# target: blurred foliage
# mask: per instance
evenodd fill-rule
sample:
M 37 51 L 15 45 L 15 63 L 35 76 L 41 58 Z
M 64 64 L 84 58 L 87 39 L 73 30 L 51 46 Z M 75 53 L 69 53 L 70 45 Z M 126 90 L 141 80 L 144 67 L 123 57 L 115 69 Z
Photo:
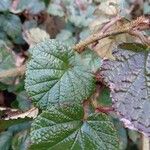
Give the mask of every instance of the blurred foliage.
M 124 17 L 127 21 L 142 15 L 150 15 L 150 1 L 122 0 L 51 0 L 0 0 L 0 72 L 9 69 L 23 65 L 30 56 L 28 50 L 37 43 L 46 38 L 55 38 L 70 46 L 87 37 L 92 33 L 100 30 L 104 24 L 111 20 L 111 18 L 117 15 Z M 12 114 L 2 109 L 0 112 L 0 150 L 27 150 L 30 143 L 29 133 L 31 121 L 32 119 L 25 118 L 13 120 L 3 120 L 7 115 Z M 5 108 L 9 107 L 17 109 L 23 112 L 27 111 L 33 107 L 29 97 L 26 93 L 24 87 L 24 77 L 12 78 L 0 79 L 0 107 Z M 111 51 L 112 43 L 117 45 L 116 38 L 110 38 L 103 40 L 97 47 L 95 52 L 88 50 L 81 54 L 81 59 L 94 73 L 101 65 L 101 60 L 97 53 L 99 54 L 99 50 L 105 52 L 100 54 L 100 56 L 108 58 L 112 57 L 112 53 L 108 53 L 108 50 Z M 139 142 L 140 136 L 139 132 L 128 130 L 116 119 L 114 119 L 114 124 L 118 132 L 120 141 L 120 150 L 132 150 L 134 145 L 134 150 L 139 149 L 140 145 Z M 99 98 L 99 103 L 103 105 L 111 105 L 110 91 L 105 87 L 104 87 Z M 118 38 L 119 42 L 128 41 L 133 42 L 126 36 L 122 36 Z M 11 93 L 12 95 L 7 95 L 4 93 Z M 114 28 L 118 27 L 116 24 Z

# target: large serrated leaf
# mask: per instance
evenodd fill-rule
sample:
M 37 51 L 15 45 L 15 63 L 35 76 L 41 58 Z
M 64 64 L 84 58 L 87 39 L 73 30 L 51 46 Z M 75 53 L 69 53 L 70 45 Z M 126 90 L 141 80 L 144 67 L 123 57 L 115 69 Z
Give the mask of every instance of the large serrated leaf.
M 84 99 L 87 99 L 92 93 L 95 88 L 95 81 L 93 77 L 93 75 L 88 67 L 84 65 L 80 58 L 78 54 L 74 52 L 71 48 L 55 40 L 47 40 L 44 42 L 42 42 L 38 44 L 32 49 L 30 50 L 33 56 L 27 67 L 26 80 L 26 86 L 25 86 L 27 91 L 33 100 L 40 108 L 44 108 L 48 106 L 52 103 L 63 102 L 76 102 L 74 101 L 80 102 Z
M 111 90 L 111 94 L 113 103 L 113 105 L 122 121 L 126 124 L 126 126 L 132 129 L 135 129 L 141 132 L 146 133 L 149 137 L 150 135 L 150 53 L 146 52 L 135 52 L 126 50 L 118 49 L 113 51 L 116 58 L 116 61 L 104 61 L 100 75 L 104 78 L 104 80 L 109 86 Z
M 103 114 L 91 114 L 88 118 L 87 120 L 83 120 L 84 114 L 83 109 L 82 107 L 77 105 L 73 105 L 69 107 L 64 105 L 65 106 L 57 107 L 59 106 L 52 107 L 47 111 L 44 112 L 36 118 L 32 125 L 31 130 L 31 140 L 32 144 L 30 148 L 32 150 L 62 150 L 60 149 L 67 150 L 118 150 L 118 139 L 116 131 L 112 123 L 107 115 Z

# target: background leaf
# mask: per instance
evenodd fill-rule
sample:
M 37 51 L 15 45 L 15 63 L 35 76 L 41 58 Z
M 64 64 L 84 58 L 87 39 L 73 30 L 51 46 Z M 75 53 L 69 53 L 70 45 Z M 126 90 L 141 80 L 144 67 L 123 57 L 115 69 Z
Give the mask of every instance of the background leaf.
M 11 1 L 9 0 L 1 0 L 0 3 L 0 12 L 7 11 L 8 11 L 11 4 Z
M 0 47 L 0 72 L 1 72 L 8 69 L 15 67 L 15 61 L 14 56 L 13 56 L 11 51 L 5 50 L 7 49 L 3 46 L 4 47 Z M 7 84 L 11 84 L 13 82 L 12 78 L 6 78 L 4 79 L 0 79 L 1 82 Z
M 110 88 L 111 92 L 112 102 L 113 100 L 113 106 L 119 114 L 120 119 L 125 123 L 125 125 L 131 129 L 135 129 L 141 132 L 143 132 L 149 136 L 150 136 L 150 127 L 149 129 L 150 121 L 149 117 L 150 115 L 150 85 L 150 53 L 146 52 L 134 52 L 125 50 L 117 49 L 115 50 L 114 51 L 114 55 L 117 57 L 116 61 L 104 61 L 100 74 L 104 80 L 105 84 L 106 82 Z
M 56 39 L 60 41 L 64 42 L 70 46 L 72 46 L 76 43 L 76 39 L 77 38 L 73 37 L 72 31 L 67 30 L 63 29 L 65 30 L 61 30 L 61 31 L 58 35 L 57 33 Z
M 10 127 L 10 126 L 21 123 L 28 121 L 32 120 L 31 119 L 31 118 L 24 117 L 26 118 L 21 119 L 23 118 L 15 119 L 5 120 L 1 119 L 0 122 L 0 131 L 3 131 Z
M 19 0 L 19 3 L 18 1 L 16 6 L 16 3 L 15 5 L 14 3 L 15 7 L 11 7 L 10 11 L 14 13 L 20 13 L 26 10 L 30 13 L 33 14 L 37 14 L 45 9 L 45 3 L 43 1 L 39 0 L 31 0 L 33 1 L 27 0 Z M 15 1 L 13 2 L 15 3 Z
M 31 102 L 28 97 L 25 91 L 20 92 L 17 96 L 16 100 L 18 103 L 19 110 L 20 108 L 22 111 L 26 111 L 30 109 L 31 109 L 32 105 L 31 106 Z
M 144 14 L 150 15 L 150 3 L 147 1 L 145 1 L 144 6 Z
M 47 10 L 49 14 L 56 16 L 63 17 L 65 15 L 64 12 L 63 7 L 60 6 L 62 5 L 57 4 L 53 3 L 55 4 L 51 3 L 49 4 L 51 5 L 49 5 Z
M 15 136 L 12 141 L 12 149 L 15 150 L 28 150 L 28 148 L 30 140 L 29 135 L 29 131 L 27 130 L 23 130 L 25 131 L 20 132 L 17 134 Z
M 21 21 L 19 17 L 15 15 L 9 13 L 6 15 L 1 15 L 0 18 L 0 27 L 4 30 L 2 31 L 6 32 L 9 37 L 11 37 L 14 42 L 17 42 L 18 38 L 21 36 Z
M 3 150 L 9 150 L 11 145 L 11 141 L 13 137 L 13 133 L 8 131 L 7 131 L 0 133 L 0 149 Z

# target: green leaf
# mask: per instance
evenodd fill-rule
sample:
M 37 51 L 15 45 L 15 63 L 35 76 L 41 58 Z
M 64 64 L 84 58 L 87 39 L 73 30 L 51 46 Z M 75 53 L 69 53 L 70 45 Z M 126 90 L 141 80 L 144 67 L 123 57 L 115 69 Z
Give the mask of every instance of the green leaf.
M 102 68 L 100 74 L 100 75 L 104 80 L 105 83 L 110 87 L 112 100 L 113 102 L 113 106 L 118 113 L 117 113 L 119 117 L 125 124 L 128 128 L 137 130 L 146 134 L 150 137 L 150 118 L 149 120 L 150 112 L 150 54 L 147 49 L 147 51 L 142 52 L 136 52 L 125 50 L 119 49 L 115 49 L 114 52 L 115 58 L 116 56 L 116 61 L 112 61 L 108 60 L 103 62 Z
M 28 117 L 22 119 L 22 118 L 17 119 L 3 120 L 1 118 L 0 123 L 0 131 L 4 131 L 5 130 L 11 126 L 25 122 L 29 121 L 32 119 L 30 118 L 26 118 Z
M 141 135 L 140 134 L 139 132 L 132 130 L 128 130 L 128 135 L 129 139 L 135 143 L 138 143 Z
M 57 4 L 53 3 L 55 4 L 51 3 L 50 4 L 48 7 L 48 8 L 47 12 L 52 15 L 62 17 L 65 15 L 63 8 L 61 5 Z
M 52 0 L 48 8 L 47 12 L 52 15 L 61 17 L 65 17 L 65 20 L 72 23 L 75 26 L 81 28 L 88 27 L 88 25 L 92 22 L 94 18 L 93 14 L 96 7 L 95 6 L 93 3 L 90 3 L 86 0 L 85 0 L 82 2 L 77 2 L 74 0 L 70 1 L 70 0 Z
M 0 91 L 5 90 L 8 88 L 8 85 L 4 84 L 5 83 L 0 82 Z
M 47 111 L 45 111 L 40 115 L 36 118 L 32 125 L 31 130 L 31 139 L 32 145 L 29 150 L 35 150 L 39 149 L 44 150 L 51 150 L 62 149 L 66 150 L 70 149 L 75 150 L 99 150 L 97 149 L 106 150 L 118 150 L 118 139 L 117 134 L 112 123 L 107 115 L 101 113 L 101 114 L 90 114 L 87 120 L 83 120 L 84 115 L 83 108 L 80 106 L 76 105 L 72 105 L 69 107 L 65 105 L 63 106 L 58 105 L 61 107 L 55 106 L 56 107 L 52 107 Z
M 144 8 L 143 11 L 144 9 L 144 14 L 150 15 L 150 5 L 148 1 L 145 1 L 144 4 Z
M 25 122 L 23 123 L 17 124 L 12 126 L 8 128 L 8 131 L 4 132 L 3 131 L 0 135 L 0 150 L 10 150 L 10 148 L 12 144 L 11 145 L 13 137 L 13 136 L 18 133 L 23 131 L 24 130 L 29 129 L 30 127 L 30 122 Z
M 31 102 L 28 97 L 25 91 L 20 92 L 17 96 L 16 101 L 17 99 L 19 109 L 20 109 L 25 112 L 26 111 L 30 109 L 31 109 Z
M 3 150 L 10 150 L 11 142 L 13 136 L 12 132 L 7 131 L 5 132 L 0 133 L 0 149 Z
M 84 40 L 85 39 L 89 36 L 90 36 L 91 33 L 89 28 L 87 28 L 83 29 L 80 33 L 79 38 L 80 36 L 80 40 Z
M 0 12 L 7 11 L 8 11 L 11 4 L 11 1 L 9 0 L 0 0 Z
M 8 90 L 7 88 L 8 92 L 13 93 L 19 93 L 25 90 L 24 87 L 24 83 L 25 85 L 24 81 L 25 83 L 24 78 L 22 78 L 17 85 L 16 83 L 14 87 L 14 85 L 9 85 Z
M 3 70 L 8 70 L 8 69 L 16 67 L 15 66 L 15 60 L 11 52 L 5 49 L 7 48 L 4 47 L 0 47 L 0 72 L 5 71 Z M 11 84 L 13 82 L 11 78 L 7 78 L 5 79 L 0 79 L 1 82 L 7 84 Z
M 47 107 L 52 103 L 63 102 L 81 102 L 81 101 L 90 97 L 93 92 L 95 88 L 95 80 L 93 77 L 93 75 L 90 70 L 81 60 L 78 54 L 74 52 L 71 48 L 55 40 L 47 40 L 44 42 L 42 42 L 38 44 L 32 49 L 30 50 L 32 54 L 32 58 L 27 67 L 26 78 L 26 82 L 25 86 L 27 91 L 31 97 L 32 99 L 40 108 Z
M 12 149 L 15 150 L 28 150 L 29 143 L 30 141 L 29 134 L 28 130 L 27 130 L 20 132 L 14 136 L 14 137 L 12 141 Z
M 119 138 L 119 150 L 127 150 L 128 143 L 128 139 L 127 135 L 126 128 L 124 128 L 124 124 L 123 126 L 122 122 L 119 121 L 119 119 L 113 118 L 114 125 L 117 131 Z
M 30 128 L 31 126 L 31 122 L 29 121 L 25 121 L 25 122 L 14 125 L 13 125 L 7 129 L 9 130 L 7 131 L 13 132 L 11 133 L 16 134 L 22 131 Z
M 122 44 L 118 45 L 119 48 L 132 51 L 137 52 L 141 52 L 150 50 L 147 48 L 149 47 L 140 43 L 120 43 Z
M 85 64 L 89 67 L 92 72 L 96 72 L 101 66 L 101 59 L 94 51 L 87 49 L 87 50 L 80 54 L 81 56 L 82 61 L 83 59 L 84 64 Z
M 76 26 L 80 28 L 88 27 L 88 26 L 94 19 L 94 18 L 93 14 L 95 9 L 94 5 L 90 4 L 90 5 L 86 2 L 88 1 L 84 1 L 86 7 L 85 8 L 84 12 L 83 14 L 83 10 L 79 10 L 82 8 L 79 8 L 78 4 L 77 6 L 72 4 L 68 7 L 69 16 L 68 17 L 69 21 L 75 25 Z
M 0 49 L 0 71 L 6 70 L 12 68 L 10 67 L 14 67 L 14 59 L 11 52 L 6 50 L 7 49 L 1 48 Z
M 23 25 L 24 30 L 29 30 L 33 28 L 37 28 L 37 21 L 33 20 L 26 20 L 23 24 Z
M 0 48 L 5 47 L 7 44 L 7 47 L 11 47 L 12 45 L 11 41 L 9 40 L 7 35 L 5 31 L 3 31 L 3 29 L 0 24 L 0 44 Z M 0 18 L 0 22 L 1 24 L 1 16 Z
M 56 39 L 60 41 L 64 42 L 70 46 L 73 46 L 76 42 L 76 38 L 74 37 L 73 36 L 72 32 L 68 30 L 62 29 L 64 30 L 60 30 L 62 31 L 58 34 L 57 33 Z
M 7 35 L 13 39 L 13 41 L 17 40 L 18 36 L 19 38 L 21 34 L 21 24 L 22 26 L 20 18 L 17 16 L 12 14 L 8 14 L 6 15 L 1 15 L 0 20 L 0 26 L 7 34 Z
M 131 6 L 129 1 L 124 0 L 120 0 L 122 1 L 119 1 L 118 5 L 119 3 L 119 8 L 120 12 L 119 10 L 120 17 L 121 16 L 129 20 L 131 19 L 131 13 L 127 10 L 129 10 Z
M 11 12 L 16 13 L 20 13 L 24 11 L 25 10 L 26 10 L 30 13 L 28 14 L 37 14 L 45 9 L 45 3 L 43 1 L 39 0 L 31 0 L 33 1 L 29 0 L 19 0 L 19 2 L 17 4 L 15 8 L 11 8 Z
M 110 97 L 110 90 L 106 87 L 104 86 L 101 90 L 101 91 L 100 95 L 98 99 L 100 104 L 106 106 L 104 105 L 108 106 L 112 105 L 112 101 Z

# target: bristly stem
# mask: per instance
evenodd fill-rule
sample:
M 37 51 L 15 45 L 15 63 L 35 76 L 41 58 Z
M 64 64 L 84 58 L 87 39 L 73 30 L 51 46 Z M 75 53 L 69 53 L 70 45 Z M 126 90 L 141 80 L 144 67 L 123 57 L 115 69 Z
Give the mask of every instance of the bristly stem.
M 80 53 L 80 52 L 84 51 L 85 47 L 89 46 L 88 45 L 93 43 L 104 38 L 109 37 L 107 36 L 112 36 L 120 34 L 125 33 L 133 34 L 133 30 L 134 31 L 134 35 L 136 35 L 135 32 L 138 31 L 145 30 L 150 28 L 150 18 L 142 16 L 142 17 L 137 18 L 136 20 L 132 21 L 129 23 L 125 24 L 122 26 L 114 30 L 103 32 L 101 32 L 93 34 L 77 44 L 73 47 L 73 49 Z

